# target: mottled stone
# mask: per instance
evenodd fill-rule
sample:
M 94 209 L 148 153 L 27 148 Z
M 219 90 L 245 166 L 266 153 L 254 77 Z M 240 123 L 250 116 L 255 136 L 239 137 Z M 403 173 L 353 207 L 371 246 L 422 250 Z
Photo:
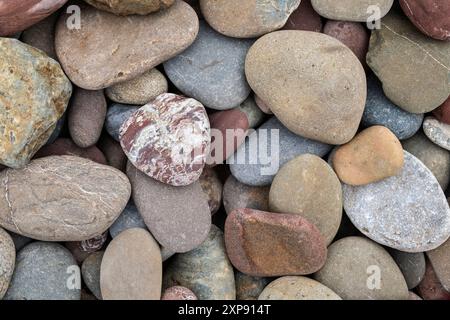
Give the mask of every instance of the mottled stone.
M 330 244 L 338 231 L 342 216 L 342 190 L 340 182 L 333 170 L 325 161 L 315 155 L 305 154 L 295 158 L 282 167 L 276 176 L 270 188 L 269 201 L 270 211 L 274 212 L 289 213 L 297 215 L 302 217 L 316 226 L 325 239 L 326 245 Z
M 106 231 L 122 211 L 129 199 L 131 191 L 130 184 L 126 176 L 116 169 L 81 158 L 72 156 L 53 156 L 34 160 L 23 169 L 18 170 L 12 169 L 3 170 L 0 174 L 0 180 L 5 191 L 0 196 L 0 225 L 13 232 L 35 239 L 47 241 L 79 241 L 92 238 Z
M 136 14 L 141 15 L 147 15 L 157 11 L 166 9 L 171 6 L 174 2 L 174 0 L 122 0 L 118 1 L 114 0 L 84 0 L 89 4 L 101 10 L 104 10 L 113 13 L 117 15 L 132 15 Z
M 50 57 L 56 60 L 56 54 L 54 45 L 55 35 L 55 25 L 58 17 L 58 13 L 54 13 L 45 19 L 33 25 L 29 28 L 24 31 L 21 36 L 21 40 L 25 43 L 43 51 Z
M 10 1 L 6 0 L 1 2 L 0 13 L 0 36 L 5 36 L 12 35 L 18 32 L 22 31 L 44 19 L 63 6 L 68 0 L 32 0 Z
M 76 282 L 70 282 L 69 276 L 75 280 L 81 277 L 79 268 L 75 260 L 69 251 L 59 244 L 46 242 L 33 242 L 18 252 L 16 259 L 16 265 L 10 286 L 4 298 L 6 300 L 80 300 L 80 290 L 76 288 Z M 72 283 L 75 287 L 67 286 Z
M 377 18 L 383 18 L 390 10 L 395 0 L 341 0 L 337 1 L 333 0 L 311 0 L 313 8 L 322 16 L 328 19 L 336 20 L 365 22 L 371 19 L 375 13 L 381 15 Z
M 450 96 L 450 43 L 431 39 L 421 33 L 409 22 L 407 18 L 393 11 L 381 20 L 381 28 L 372 32 L 369 49 L 366 59 L 368 64 L 383 84 L 383 89 L 387 97 L 395 104 L 408 112 L 417 113 L 429 112 L 438 107 Z
M 203 191 L 206 195 L 208 199 L 208 203 L 210 210 L 211 214 L 216 213 L 219 209 L 222 203 L 222 195 L 223 185 L 214 169 L 210 168 L 205 168 L 202 173 L 199 180 L 201 186 Z
M 323 268 L 315 274 L 314 278 L 318 281 L 332 290 L 344 300 L 406 300 L 409 294 L 406 282 L 400 270 L 393 259 L 385 249 L 379 245 L 365 238 L 359 237 L 347 237 L 333 243 L 328 249 L 328 258 Z
M 207 107 L 218 110 L 224 110 L 236 107 L 246 99 L 250 92 L 250 88 L 247 83 L 244 71 L 244 64 L 246 55 L 254 40 L 235 39 L 224 36 L 218 33 L 208 26 L 205 22 L 201 21 L 198 35 L 194 43 L 186 50 L 181 54 L 164 63 L 164 68 L 168 77 L 174 85 L 186 95 L 199 101 Z
M 285 30 L 300 30 L 318 32 L 322 32 L 322 26 L 323 28 L 322 20 L 320 16 L 313 8 L 310 0 L 302 0 L 299 7 L 290 15 L 286 23 L 283 28 Z
M 274 276 L 310 274 L 319 270 L 325 263 L 327 252 L 325 239 L 315 226 L 299 215 L 265 212 L 252 209 L 237 209 L 228 215 L 225 225 L 225 242 L 228 256 L 235 268 L 246 274 L 256 276 Z
M 442 189 L 445 191 L 449 183 L 450 177 L 450 153 L 446 150 L 438 146 L 431 141 L 420 131 L 411 138 L 404 141 L 402 143 L 404 149 L 416 157 L 431 171 L 438 181 Z
M 165 290 L 161 299 L 162 300 L 198 300 L 198 299 L 192 291 L 187 288 L 180 286 L 174 286 Z
M 138 228 L 126 230 L 113 239 L 106 249 L 101 263 L 100 280 L 101 293 L 104 300 L 159 300 L 161 296 L 162 274 L 162 262 L 160 249 L 157 243 L 148 231 Z
M 236 300 L 257 300 L 261 293 L 269 282 L 269 278 L 261 277 L 256 277 L 252 276 L 236 271 L 235 275 L 236 289 Z
M 309 278 L 300 276 L 285 276 L 277 279 L 270 283 L 264 290 L 259 297 L 259 300 L 342 300 L 337 294 L 330 289 L 319 282 Z
M 92 292 L 97 299 L 102 300 L 100 285 L 100 275 L 101 265 L 104 253 L 103 251 L 99 251 L 91 254 L 83 261 L 81 268 L 81 272 L 83 281 L 91 292 Z
M 120 142 L 120 129 L 123 123 L 125 123 L 128 118 L 135 112 L 140 108 L 137 106 L 118 104 L 112 104 L 107 111 L 105 123 L 105 128 L 109 135 L 117 141 Z
M 357 186 L 343 185 L 344 209 L 356 227 L 366 236 L 381 244 L 406 252 L 421 252 L 433 249 L 445 242 L 450 235 L 450 210 L 443 192 L 438 182 L 429 169 L 420 160 L 404 150 L 404 166 L 399 174 L 381 181 L 363 186 Z
M 15 245 L 12 238 L 4 229 L 0 228 L 0 301 L 5 294 L 7 290 L 13 274 L 15 263 L 16 256 L 16 252 Z
M 447 124 L 450 124 L 450 95 L 449 97 L 441 106 L 436 109 L 433 110 L 433 115 L 441 122 L 443 122 Z
M 230 175 L 227 179 L 224 185 L 223 190 L 223 202 L 226 213 L 229 214 L 236 209 L 243 208 L 247 208 L 254 209 L 262 211 L 269 211 L 269 195 L 270 187 L 259 187 L 249 186 L 238 181 L 234 176 Z
M 447 240 L 446 242 L 437 248 L 426 253 L 429 260 L 434 270 L 437 277 L 444 288 L 446 290 L 450 292 L 450 271 L 448 266 L 450 259 L 450 240 Z
M 397 137 L 387 128 L 382 126 L 372 126 L 362 131 L 358 134 L 348 143 L 337 148 L 332 158 L 333 163 L 333 167 L 340 180 L 349 185 L 363 185 L 379 181 L 398 174 L 402 168 L 404 163 L 403 149 L 401 144 Z
M 164 75 L 160 71 L 154 68 L 141 75 L 128 81 L 122 82 L 107 88 L 105 92 L 108 98 L 116 102 L 126 104 L 143 105 L 151 101 L 161 94 L 166 93 L 168 89 L 168 83 Z
M 416 27 L 425 34 L 439 40 L 450 40 L 450 3 L 446 0 L 400 0 L 399 2 L 404 12 Z
M 100 137 L 105 119 L 107 110 L 107 104 L 102 90 L 94 91 L 90 91 L 82 89 L 77 89 L 74 93 L 68 113 L 68 127 L 72 139 L 80 148 L 87 148 L 96 144 Z
M 93 253 L 98 251 L 102 249 L 108 238 L 108 232 L 106 231 L 101 234 L 89 239 L 78 242 L 79 246 L 81 250 L 89 253 Z
M 417 287 L 424 277 L 425 273 L 426 266 L 425 257 L 422 252 L 412 253 L 404 252 L 393 249 L 390 249 L 389 252 L 399 267 L 404 277 L 409 289 Z
M 66 24 L 71 14 L 67 13 L 61 15 L 56 27 L 55 47 L 57 55 L 68 77 L 79 87 L 89 90 L 98 90 L 135 78 L 140 75 L 185 50 L 194 40 L 198 31 L 198 19 L 193 9 L 183 1 L 178 0 L 169 9 L 153 14 L 144 16 L 134 15 L 126 17 L 117 16 L 110 13 L 98 10 L 93 7 L 79 3 L 82 14 L 80 23 L 82 27 L 78 29 L 70 30 Z
M 236 296 L 235 280 L 233 268 L 228 259 L 225 249 L 222 231 L 213 224 L 207 238 L 202 244 L 195 249 L 186 253 L 176 255 L 165 270 L 163 282 L 163 287 L 168 288 L 177 285 L 183 286 L 192 290 L 199 300 L 235 300 Z
M 313 154 L 321 157 L 327 154 L 330 150 L 331 146 L 320 142 L 308 139 L 293 133 L 284 126 L 276 117 L 272 117 L 247 138 L 245 142 L 240 147 L 232 158 L 234 163 L 229 162 L 231 172 L 236 179 L 245 184 L 253 186 L 265 186 L 270 185 L 279 168 L 294 158 L 302 154 Z M 251 145 L 255 146 L 262 141 L 267 142 L 267 148 L 261 150 L 256 154 L 250 153 Z
M 258 39 L 250 49 L 246 59 L 245 70 L 248 82 L 254 91 L 285 126 L 293 132 L 304 137 L 332 144 L 342 144 L 347 142 L 356 134 L 363 111 L 366 99 L 366 77 L 363 67 L 352 51 L 338 40 L 326 35 L 314 32 L 291 30 L 284 30 L 268 34 Z
M 107 164 L 119 170 L 124 171 L 127 162 L 127 158 L 121 147 L 119 143 L 107 134 L 104 134 L 101 138 L 98 144 L 98 148 L 102 151 L 106 160 Z
M 123 124 L 120 129 L 120 143 L 129 160 L 135 167 L 149 176 L 161 182 L 175 186 L 186 186 L 198 180 L 205 164 L 210 145 L 210 125 L 206 111 L 202 104 L 196 100 L 173 94 L 161 94 L 152 102 L 144 106 L 131 115 Z
M 447 149 L 445 150 L 450 150 L 450 125 L 439 121 L 435 118 L 431 116 L 425 118 L 423 125 L 423 130 L 426 136 L 434 143 L 442 148 Z
M 0 163 L 10 167 L 17 168 L 25 166 L 36 152 L 45 144 L 55 128 L 57 122 L 66 109 L 72 90 L 71 84 L 56 61 L 51 59 L 42 52 L 17 40 L 6 38 L 0 38 L 0 88 L 1 95 L 0 104 L 0 121 L 2 125 L 0 129 Z
M 109 229 L 110 234 L 113 239 L 122 232 L 128 229 L 134 228 L 138 228 L 147 229 L 146 225 L 142 217 L 134 204 L 129 203 L 120 215 L 112 225 Z
M 151 233 L 162 246 L 175 252 L 186 252 L 195 248 L 201 244 L 207 236 L 210 229 L 211 221 L 211 215 L 207 198 L 202 189 L 200 183 L 196 182 L 188 186 L 182 187 L 176 187 L 161 183 L 145 175 L 130 164 L 127 165 L 127 173 L 132 185 L 133 195 L 133 199 L 138 209 Z
M 214 29 L 223 34 L 230 37 L 241 38 L 251 38 L 260 36 L 278 29 L 284 26 L 291 13 L 299 7 L 301 0 L 251 0 L 247 1 L 235 0 L 200 0 L 200 4 L 202 12 L 206 20 Z
M 392 131 L 396 135 L 399 140 L 407 139 L 413 136 L 421 128 L 424 117 L 422 113 L 417 114 L 408 112 L 400 108 L 391 102 L 384 94 L 381 84 L 377 78 L 373 76 L 368 76 L 368 91 L 366 104 L 361 123 L 363 127 L 369 127 L 375 125 L 381 125 L 386 127 Z
M 417 288 L 417 291 L 423 300 L 450 300 L 450 292 L 445 289 L 440 282 L 436 275 L 431 263 L 427 260 L 426 266 L 426 270 L 424 278 Z

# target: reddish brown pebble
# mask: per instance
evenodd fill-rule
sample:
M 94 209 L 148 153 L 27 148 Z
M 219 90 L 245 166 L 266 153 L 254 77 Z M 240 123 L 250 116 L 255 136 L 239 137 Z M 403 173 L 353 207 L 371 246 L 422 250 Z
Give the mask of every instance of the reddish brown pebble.
M 292 13 L 283 28 L 285 30 L 300 30 L 318 32 L 322 32 L 322 20 L 320 16 L 313 8 L 311 4 L 311 0 L 302 0 L 299 7 Z
M 235 268 L 248 275 L 259 276 L 307 275 L 318 271 L 325 263 L 327 252 L 325 240 L 316 227 L 305 219 L 298 215 L 265 212 L 251 209 L 238 209 L 228 215 L 225 225 L 225 242 L 228 256 Z
M 435 117 L 441 122 L 443 122 L 447 124 L 450 124 L 450 96 L 443 104 L 432 112 Z
M 25 29 L 42 20 L 63 6 L 68 0 L 0 0 L 0 36 L 5 36 L 12 35 Z
M 162 300 L 198 300 L 198 299 L 194 293 L 189 289 L 185 287 L 179 286 L 174 286 L 165 290 L 161 299 Z
M 446 291 L 441 284 L 435 273 L 434 269 L 429 261 L 427 261 L 426 270 L 425 275 L 422 281 L 417 288 L 417 293 L 421 296 L 423 300 L 450 300 L 450 292 Z
M 55 155 L 69 155 L 76 156 L 84 158 L 89 159 L 98 163 L 103 164 L 107 164 L 105 157 L 102 153 L 97 147 L 93 146 L 89 148 L 84 149 L 79 147 L 71 140 L 67 138 L 58 138 L 54 143 L 45 146 L 37 152 L 34 158 L 40 158 Z

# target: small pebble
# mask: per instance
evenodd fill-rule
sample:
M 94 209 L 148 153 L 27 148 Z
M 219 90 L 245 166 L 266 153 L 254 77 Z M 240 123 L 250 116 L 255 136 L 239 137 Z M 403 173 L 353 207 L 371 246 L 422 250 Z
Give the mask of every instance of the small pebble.
M 100 270 L 103 257 L 104 253 L 103 251 L 99 251 L 91 254 L 84 260 L 81 267 L 81 271 L 82 277 L 84 282 L 88 288 L 94 295 L 97 299 L 102 300 L 100 285 Z
M 171 6 L 174 2 L 174 0 L 150 0 L 146 1 L 136 0 L 123 0 L 119 1 L 109 0 L 84 0 L 89 4 L 96 7 L 101 10 L 105 10 L 114 14 L 123 16 L 128 15 L 146 15 L 157 11 L 166 9 Z
M 198 300 L 194 293 L 190 290 L 187 288 L 180 286 L 174 286 L 165 290 L 162 296 L 161 300 Z
M 342 0 L 338 1 L 332 0 L 311 0 L 313 8 L 322 16 L 328 19 L 348 21 L 354 21 L 365 22 L 370 20 L 375 12 L 380 15 L 376 17 L 381 20 L 390 10 L 395 0 L 379 0 L 375 1 L 371 0 Z M 376 6 L 376 11 L 371 7 Z
M 257 300 L 261 293 L 269 282 L 269 278 L 261 277 L 257 277 L 251 276 L 237 271 L 235 272 L 236 292 L 236 300 Z
M 414 289 L 423 280 L 425 273 L 426 265 L 424 253 L 420 252 L 416 253 L 410 253 L 399 251 L 394 249 L 390 249 L 389 252 L 399 267 L 404 277 L 409 289 Z
M 450 150 L 450 125 L 439 121 L 435 118 L 431 116 L 425 118 L 423 125 L 423 130 L 426 136 L 434 143 L 442 148 L 447 149 L 445 150 Z
M 105 124 L 105 128 L 111 137 L 115 140 L 119 142 L 120 140 L 120 128 L 132 114 L 136 112 L 140 108 L 137 106 L 118 104 L 112 104 L 107 111 Z
M 318 32 L 322 32 L 323 25 L 322 20 L 320 16 L 313 8 L 311 4 L 311 0 L 302 0 L 299 7 L 290 15 L 286 23 L 282 29 L 285 30 L 300 30 Z
M 418 293 L 423 300 L 450 300 L 450 292 L 445 289 L 440 282 L 436 275 L 431 263 L 427 260 L 426 266 L 426 270 L 424 278 L 417 288 Z

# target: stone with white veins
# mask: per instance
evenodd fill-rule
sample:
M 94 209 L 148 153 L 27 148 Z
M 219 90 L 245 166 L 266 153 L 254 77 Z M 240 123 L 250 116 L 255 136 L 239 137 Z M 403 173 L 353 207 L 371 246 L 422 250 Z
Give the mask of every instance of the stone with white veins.
M 408 152 L 404 151 L 405 162 L 402 171 L 397 175 L 378 182 L 362 186 L 350 186 L 343 183 L 344 207 L 347 214 L 355 226 L 366 236 L 383 245 L 407 252 L 422 252 L 434 249 L 446 241 L 450 235 L 450 210 L 445 196 L 438 182 L 429 169 L 419 160 Z
M 450 125 L 439 121 L 435 118 L 430 116 L 426 118 L 423 124 L 423 130 L 425 134 L 432 142 L 441 147 L 445 149 L 450 150 Z
M 149 176 L 161 182 L 175 186 L 185 186 L 191 184 L 199 179 L 205 164 L 210 145 L 210 125 L 206 111 L 201 103 L 193 99 L 168 93 L 159 96 L 152 102 L 144 106 L 131 115 L 122 126 L 120 130 L 120 141 L 123 149 L 129 160 L 135 167 Z

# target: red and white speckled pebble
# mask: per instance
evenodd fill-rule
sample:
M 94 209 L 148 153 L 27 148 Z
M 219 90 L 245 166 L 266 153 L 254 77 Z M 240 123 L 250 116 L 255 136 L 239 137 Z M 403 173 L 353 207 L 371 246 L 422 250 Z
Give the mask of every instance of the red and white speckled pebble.
M 184 186 L 192 183 L 199 179 L 206 161 L 206 156 L 209 152 L 210 144 L 210 126 L 206 110 L 201 103 L 193 99 L 169 93 L 159 95 L 155 100 L 136 111 L 122 126 L 120 130 L 120 141 L 123 149 L 129 160 L 135 167 L 149 176 L 164 183 L 176 186 Z

